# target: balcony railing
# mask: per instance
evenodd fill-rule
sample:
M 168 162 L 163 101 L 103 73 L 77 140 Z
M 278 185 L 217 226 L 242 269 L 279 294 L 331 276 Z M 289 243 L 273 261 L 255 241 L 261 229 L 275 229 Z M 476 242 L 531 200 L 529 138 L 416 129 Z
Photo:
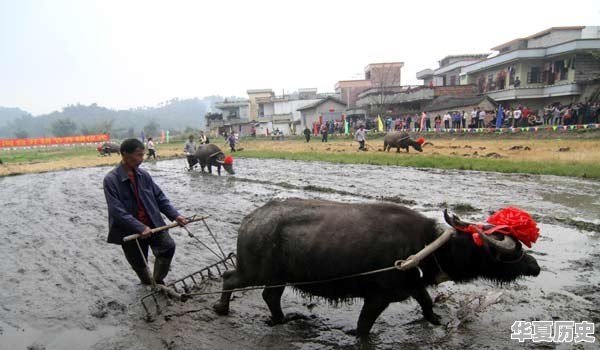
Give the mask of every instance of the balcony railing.
M 556 85 L 543 85 L 530 87 L 516 88 L 512 88 L 501 90 L 493 91 L 486 93 L 489 97 L 497 101 L 520 99 L 539 98 L 543 98 L 556 96 L 581 95 L 581 89 L 579 85 L 575 84 L 558 84 Z

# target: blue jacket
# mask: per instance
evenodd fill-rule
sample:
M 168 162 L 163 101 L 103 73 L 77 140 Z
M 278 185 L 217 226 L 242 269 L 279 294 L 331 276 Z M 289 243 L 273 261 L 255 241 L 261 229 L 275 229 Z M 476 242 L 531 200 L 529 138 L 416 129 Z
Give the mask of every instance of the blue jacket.
M 109 231 L 107 243 L 122 244 L 124 237 L 132 234 L 141 233 L 146 226 L 136 218 L 137 209 L 137 203 L 131 182 L 122 164 L 119 164 L 104 177 L 103 186 L 108 208 Z M 154 182 L 148 172 L 138 168 L 136 172 L 137 185 L 140 199 L 151 222 L 153 227 L 165 226 L 165 223 L 161 215 L 163 213 L 172 221 L 180 214 L 171 204 L 167 197 L 158 186 Z

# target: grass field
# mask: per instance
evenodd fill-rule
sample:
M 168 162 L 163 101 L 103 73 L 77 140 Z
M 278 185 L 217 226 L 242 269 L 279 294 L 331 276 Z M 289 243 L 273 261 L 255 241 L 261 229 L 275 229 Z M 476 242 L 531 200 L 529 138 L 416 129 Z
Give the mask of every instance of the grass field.
M 300 138 L 289 138 L 284 141 L 279 141 L 262 138 L 255 139 L 243 138 L 238 146 L 244 149 L 233 157 L 273 158 L 328 162 L 407 166 L 428 168 L 461 169 L 515 173 L 548 174 L 600 179 L 600 136 L 558 138 L 554 137 L 536 138 L 520 137 L 516 138 L 496 137 L 454 137 L 447 135 L 443 137 L 428 139 L 432 144 L 426 146 L 422 153 L 414 151 L 397 153 L 393 150 L 384 153 L 382 137 L 372 137 L 367 141 L 368 152 L 357 152 L 358 144 L 349 138 L 337 136 L 332 138 L 326 143 L 320 142 L 320 137 L 314 137 L 309 144 Z M 120 159 L 118 155 L 100 157 L 94 145 L 72 147 L 56 147 L 32 149 L 0 150 L 0 158 L 5 163 L 0 166 L 0 176 L 37 172 L 53 171 L 74 168 L 117 164 Z M 157 152 L 162 159 L 182 157 L 183 142 L 157 145 Z M 228 150 L 223 141 L 218 140 L 216 144 L 224 150 Z

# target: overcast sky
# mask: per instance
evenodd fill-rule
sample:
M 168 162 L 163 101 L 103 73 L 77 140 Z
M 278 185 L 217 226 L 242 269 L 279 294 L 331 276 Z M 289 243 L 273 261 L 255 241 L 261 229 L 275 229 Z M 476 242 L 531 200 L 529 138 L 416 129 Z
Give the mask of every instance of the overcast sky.
M 154 105 L 173 98 L 203 97 L 207 95 L 246 96 L 246 89 L 271 88 L 278 94 L 304 88 L 317 88 L 321 92 L 333 91 L 336 81 L 363 78 L 365 66 L 369 63 L 403 61 L 402 84 L 417 84 L 416 72 L 426 68 L 436 68 L 440 59 L 448 55 L 482 53 L 491 53 L 490 48 L 515 38 L 527 36 L 554 26 L 600 25 L 600 0 L 542 1 L 414 1 L 346 0 L 342 1 L 312 0 L 171 1 L 85 0 L 0 0 L 0 106 L 22 108 L 34 114 L 48 113 L 70 104 L 97 104 L 116 109 Z

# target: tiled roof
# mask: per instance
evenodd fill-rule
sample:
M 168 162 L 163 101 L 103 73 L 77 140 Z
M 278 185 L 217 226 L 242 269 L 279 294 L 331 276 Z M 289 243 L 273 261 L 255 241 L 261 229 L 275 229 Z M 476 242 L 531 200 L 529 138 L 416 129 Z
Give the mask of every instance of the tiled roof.
M 313 103 L 307 105 L 297 109 L 299 111 L 310 109 L 318 106 L 325 102 L 330 100 L 346 106 L 346 102 L 342 100 L 332 96 L 327 97 Z
M 433 100 L 430 104 L 426 106 L 425 111 L 436 111 L 456 108 L 461 107 L 472 106 L 477 105 L 487 98 L 492 104 L 496 105 L 497 103 L 486 95 L 481 96 L 467 97 L 457 97 L 441 96 Z

